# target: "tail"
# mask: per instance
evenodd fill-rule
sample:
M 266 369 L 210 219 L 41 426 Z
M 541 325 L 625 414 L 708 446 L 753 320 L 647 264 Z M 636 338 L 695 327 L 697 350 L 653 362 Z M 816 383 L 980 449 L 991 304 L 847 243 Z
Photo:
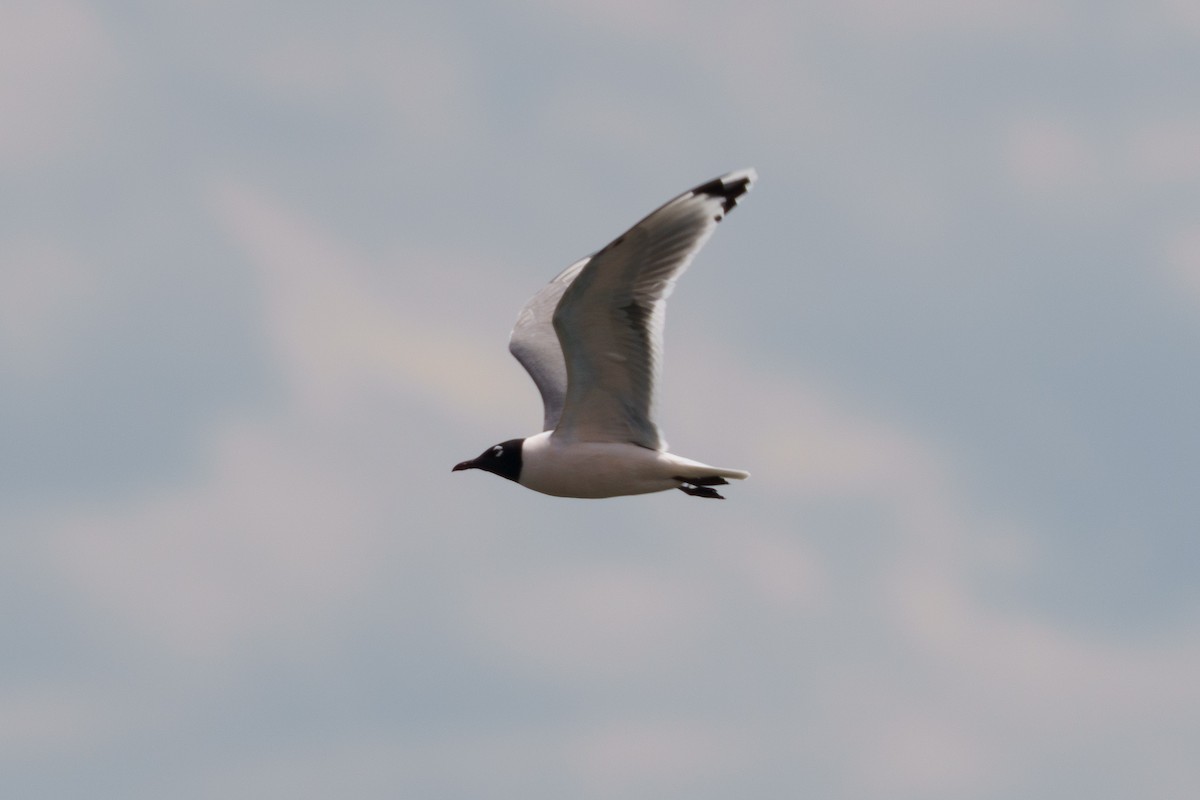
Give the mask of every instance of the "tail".
M 715 468 L 711 470 L 712 474 L 716 475 L 723 478 L 729 478 L 737 480 L 744 480 L 750 477 L 750 473 L 746 471 L 733 469 L 721 468 Z
M 745 471 L 733 469 L 713 467 L 702 464 L 695 464 L 685 468 L 681 468 L 679 472 L 675 477 L 680 480 L 697 485 L 723 485 L 728 483 L 726 479 L 743 480 L 750 477 L 750 473 Z
M 679 480 L 699 485 L 700 479 L 725 478 L 737 480 L 743 480 L 749 477 L 751 473 L 740 470 L 716 467 L 672 454 L 663 454 L 670 460 L 674 475 Z M 725 479 L 713 482 L 719 485 L 726 483 Z

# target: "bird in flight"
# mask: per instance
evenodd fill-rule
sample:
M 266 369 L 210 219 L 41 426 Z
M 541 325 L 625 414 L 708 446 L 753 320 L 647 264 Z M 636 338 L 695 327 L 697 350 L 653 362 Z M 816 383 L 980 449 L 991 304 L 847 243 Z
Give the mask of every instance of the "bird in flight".
M 749 472 L 711 466 L 669 453 L 653 414 L 655 386 L 661 361 L 665 305 L 675 283 L 716 228 L 758 177 L 752 168 L 722 175 L 670 200 L 599 251 L 572 264 L 535 295 L 520 312 L 508 348 L 530 375 L 543 397 L 543 432 L 495 444 L 476 458 L 456 464 L 454 471 L 480 468 L 542 493 L 563 497 L 596 498 L 640 494 L 677 489 L 696 497 L 724 499 L 713 487 L 749 477 Z

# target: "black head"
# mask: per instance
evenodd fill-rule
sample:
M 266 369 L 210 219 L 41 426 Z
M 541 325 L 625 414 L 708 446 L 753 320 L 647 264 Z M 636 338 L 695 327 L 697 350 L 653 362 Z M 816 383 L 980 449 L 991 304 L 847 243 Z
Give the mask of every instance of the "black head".
M 522 446 L 524 439 L 513 439 L 490 447 L 477 458 L 460 463 L 453 467 L 453 471 L 472 469 L 479 469 L 490 472 L 513 481 L 518 481 L 522 467 Z

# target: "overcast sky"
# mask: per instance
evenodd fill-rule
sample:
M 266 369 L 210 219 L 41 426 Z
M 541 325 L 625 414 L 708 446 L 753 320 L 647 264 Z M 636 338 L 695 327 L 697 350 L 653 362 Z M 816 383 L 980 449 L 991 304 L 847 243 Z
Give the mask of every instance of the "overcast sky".
M 0 796 L 67 799 L 462 798 L 856 798 L 981 800 L 1200 796 L 1200 26 L 1192 0 L 723 2 L 599 0 L 486 3 L 6 0 L 0 9 Z M 484 473 L 449 470 L 494 442 L 537 432 L 541 403 L 505 344 L 518 309 L 545 281 L 680 191 L 743 166 L 761 177 L 680 282 L 669 309 L 660 422 L 676 453 L 753 473 L 719 504 L 674 493 L 599 501 L 548 498 Z

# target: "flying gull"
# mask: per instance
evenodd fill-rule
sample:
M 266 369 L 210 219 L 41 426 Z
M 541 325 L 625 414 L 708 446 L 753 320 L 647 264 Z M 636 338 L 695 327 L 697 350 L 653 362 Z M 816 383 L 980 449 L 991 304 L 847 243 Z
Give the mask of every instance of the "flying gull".
M 599 251 L 572 264 L 532 298 L 521 311 L 510 338 L 509 349 L 538 386 L 544 405 L 543 432 L 493 445 L 476 458 L 457 464 L 452 470 L 482 469 L 548 495 L 583 498 L 613 497 L 678 489 L 692 496 L 723 499 L 713 487 L 749 477 L 746 471 L 714 467 L 669 453 L 653 415 L 654 393 L 661 360 L 665 305 L 675 283 L 727 213 L 731 211 L 757 178 L 753 168 L 726 174 L 673 198 Z

